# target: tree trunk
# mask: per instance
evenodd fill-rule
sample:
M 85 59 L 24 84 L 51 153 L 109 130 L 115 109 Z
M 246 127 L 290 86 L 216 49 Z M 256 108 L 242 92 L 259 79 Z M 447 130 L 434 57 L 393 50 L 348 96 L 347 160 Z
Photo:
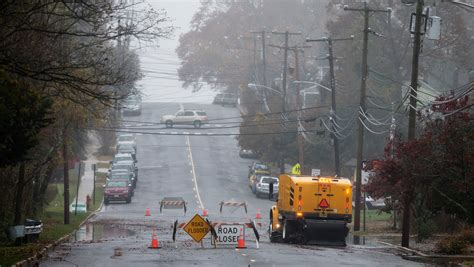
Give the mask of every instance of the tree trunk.
M 63 180 L 64 184 L 64 224 L 69 224 L 70 222 L 69 200 L 69 163 L 68 159 L 67 142 L 67 138 L 66 129 L 64 129 L 63 132 L 63 160 L 64 176 Z
M 22 207 L 23 201 L 22 201 L 24 185 L 25 167 L 24 162 L 20 163 L 19 171 L 19 175 L 17 185 L 16 197 L 15 202 L 15 208 L 14 225 L 18 225 L 21 224 L 22 216 Z
M 403 209 L 402 228 L 402 244 L 401 242 L 402 247 L 404 247 L 408 248 L 409 246 L 410 223 L 410 216 L 411 212 L 410 208 L 411 204 L 411 198 L 408 198 L 406 196 L 403 202 Z

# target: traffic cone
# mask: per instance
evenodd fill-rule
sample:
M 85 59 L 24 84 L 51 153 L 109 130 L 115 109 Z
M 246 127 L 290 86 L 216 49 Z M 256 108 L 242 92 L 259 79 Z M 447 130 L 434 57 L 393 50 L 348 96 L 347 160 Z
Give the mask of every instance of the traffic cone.
M 151 216 L 150 209 L 148 208 L 146 208 L 145 216 Z
M 153 230 L 152 237 L 151 246 L 147 248 L 153 249 L 157 249 L 162 248 L 159 245 L 157 237 L 156 230 Z
M 203 217 L 207 217 L 208 215 L 208 213 L 206 209 L 203 209 L 202 214 Z
M 241 229 L 240 234 L 238 240 L 238 244 L 236 248 L 241 249 L 246 249 L 247 247 L 245 245 L 245 239 L 243 235 L 243 231 Z
M 262 215 L 260 211 L 260 209 L 258 209 L 256 214 L 255 219 L 259 220 L 262 219 Z

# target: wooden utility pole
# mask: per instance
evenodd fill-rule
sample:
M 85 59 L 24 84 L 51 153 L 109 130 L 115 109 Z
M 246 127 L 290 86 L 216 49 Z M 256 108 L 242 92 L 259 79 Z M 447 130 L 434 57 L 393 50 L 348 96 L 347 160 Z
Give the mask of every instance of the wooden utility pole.
M 334 62 L 335 58 L 333 52 L 333 46 L 334 42 L 338 41 L 342 41 L 353 40 L 354 36 L 349 37 L 351 38 L 337 38 L 325 37 L 318 39 L 307 39 L 306 42 L 325 42 L 328 44 L 328 48 L 329 54 L 326 58 L 329 62 L 330 70 L 330 77 L 331 95 L 331 118 L 333 134 L 332 132 L 331 134 L 333 141 L 335 161 L 335 173 L 338 177 L 341 175 L 340 168 L 339 142 L 339 140 L 336 134 L 333 133 L 337 131 L 336 126 L 337 120 L 336 116 L 332 116 L 334 114 L 336 114 L 336 84 L 334 66 Z
M 416 115 L 418 78 L 419 62 L 419 58 L 421 47 L 422 24 L 422 20 L 424 1 L 422 0 L 417 0 L 416 11 L 415 15 L 414 36 L 414 40 L 412 64 L 411 86 L 410 91 L 409 123 L 408 126 L 408 139 L 410 140 L 415 138 L 416 126 Z M 410 219 L 411 193 L 407 193 L 403 200 L 403 207 L 402 230 L 402 240 L 401 245 L 404 247 L 409 247 Z
M 290 33 L 288 30 L 284 32 L 277 32 L 273 31 L 272 34 L 284 35 L 285 37 L 284 55 L 284 59 L 282 85 L 282 105 L 281 109 L 282 115 L 281 113 L 282 120 L 285 115 L 286 111 L 286 107 L 287 81 L 287 68 L 288 60 L 289 40 L 289 36 L 292 35 L 301 35 L 301 33 Z M 280 135 L 280 172 L 282 175 L 285 171 L 285 160 L 283 148 L 283 137 L 284 136 Z
M 361 82 L 360 103 L 360 107 L 358 119 L 357 153 L 356 174 L 356 188 L 355 201 L 354 224 L 354 231 L 360 231 L 360 220 L 361 198 L 361 172 L 363 156 L 364 129 L 363 120 L 363 113 L 365 113 L 366 107 L 366 85 L 368 73 L 368 66 L 367 62 L 368 58 L 368 35 L 370 30 L 369 27 L 369 18 L 372 13 L 381 12 L 390 13 L 392 10 L 383 10 L 371 9 L 364 1 L 364 8 L 354 8 L 344 7 L 344 10 L 349 11 L 355 11 L 362 12 L 364 16 L 364 29 L 362 59 Z
M 253 31 L 250 33 L 260 35 L 262 43 L 262 67 L 263 85 L 266 86 L 267 86 L 266 73 L 266 63 L 266 40 L 265 42 L 266 36 L 266 31 L 264 30 L 260 31 Z
M 304 48 L 308 48 L 311 46 L 299 46 L 285 47 L 274 45 L 269 45 L 270 47 L 274 47 L 282 49 L 289 50 L 293 51 L 295 56 L 295 80 L 299 81 L 300 79 L 300 74 L 299 70 L 300 68 L 299 59 L 299 55 L 298 53 L 303 51 Z M 301 132 L 300 134 L 299 132 L 297 141 L 298 147 L 298 160 L 301 167 L 301 169 L 303 169 L 304 161 L 304 142 Z M 297 107 L 294 109 L 298 110 L 298 124 L 300 120 L 299 120 L 302 116 L 301 103 L 300 90 L 300 86 L 298 83 L 297 86 L 296 90 L 297 96 L 296 101 Z

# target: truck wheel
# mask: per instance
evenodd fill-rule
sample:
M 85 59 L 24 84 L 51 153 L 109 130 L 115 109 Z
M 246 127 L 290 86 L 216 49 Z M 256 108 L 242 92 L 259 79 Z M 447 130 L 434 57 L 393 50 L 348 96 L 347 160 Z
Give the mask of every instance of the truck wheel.
M 201 126 L 201 121 L 194 121 L 193 126 L 194 124 L 194 128 L 200 128 Z
M 270 242 L 275 243 L 283 242 L 282 241 L 281 234 L 276 231 L 273 230 L 273 226 L 272 221 L 273 221 L 272 217 L 270 217 L 269 230 L 269 236 Z

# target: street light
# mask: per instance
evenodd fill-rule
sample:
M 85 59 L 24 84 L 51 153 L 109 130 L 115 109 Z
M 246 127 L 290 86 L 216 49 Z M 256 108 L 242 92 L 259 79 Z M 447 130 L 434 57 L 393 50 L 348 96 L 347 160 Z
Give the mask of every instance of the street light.
M 261 87 L 269 90 L 273 92 L 277 93 L 281 96 L 283 96 L 282 92 L 275 89 L 267 86 L 261 85 L 250 83 L 248 85 L 249 89 L 251 87 L 257 88 L 255 87 Z
M 307 89 L 311 88 L 320 87 L 326 90 L 331 92 L 332 90 L 332 89 L 320 84 L 315 82 L 305 81 L 293 81 L 293 83 L 300 84 L 312 84 L 316 86 L 312 87 L 306 88 Z

